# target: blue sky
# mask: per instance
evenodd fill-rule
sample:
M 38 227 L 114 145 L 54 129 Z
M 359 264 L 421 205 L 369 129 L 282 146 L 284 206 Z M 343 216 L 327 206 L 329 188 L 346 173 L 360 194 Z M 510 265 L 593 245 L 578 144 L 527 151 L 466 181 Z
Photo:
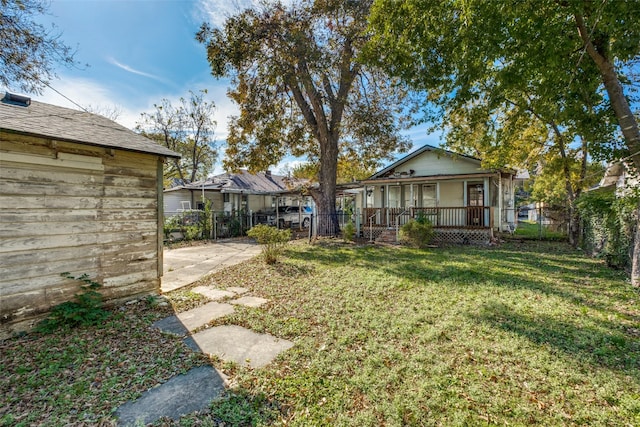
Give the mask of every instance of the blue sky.
M 188 91 L 208 90 L 207 98 L 217 106 L 216 120 L 218 124 L 215 137 L 222 145 L 227 134 L 227 118 L 238 110 L 226 96 L 228 81 L 214 79 L 210 74 L 204 46 L 196 42 L 194 36 L 203 21 L 218 25 L 222 24 L 225 18 L 255 2 L 248 0 L 51 0 L 49 16 L 42 17 L 42 22 L 47 26 L 54 23 L 62 34 L 62 40 L 71 47 L 77 47 L 76 59 L 87 67 L 70 68 L 60 67 L 56 71 L 60 78 L 49 83 L 55 90 L 47 89 L 42 96 L 32 96 L 37 100 L 67 107 L 77 108 L 68 98 L 79 105 L 100 109 L 117 109 L 120 113 L 117 121 L 126 127 L 133 128 L 143 112 L 153 111 L 153 105 L 165 98 L 177 104 L 179 98 L 188 96 Z M 438 135 L 427 136 L 423 126 L 406 132 L 414 142 L 414 149 L 426 143 L 438 145 Z M 215 172 L 221 171 L 219 158 Z

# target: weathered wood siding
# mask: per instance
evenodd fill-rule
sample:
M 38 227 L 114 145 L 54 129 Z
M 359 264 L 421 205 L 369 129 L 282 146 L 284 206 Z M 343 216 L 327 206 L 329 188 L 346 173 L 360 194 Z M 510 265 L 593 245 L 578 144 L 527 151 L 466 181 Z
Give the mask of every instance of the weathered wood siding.
M 93 279 L 103 284 L 102 293 L 111 302 L 159 291 L 162 260 L 158 208 L 162 195 L 157 183 L 161 161 L 157 155 L 141 154 L 0 132 L 0 338 L 29 327 L 53 306 L 72 298 L 78 290 L 78 283 L 60 276 L 64 271 L 76 276 L 86 273 Z

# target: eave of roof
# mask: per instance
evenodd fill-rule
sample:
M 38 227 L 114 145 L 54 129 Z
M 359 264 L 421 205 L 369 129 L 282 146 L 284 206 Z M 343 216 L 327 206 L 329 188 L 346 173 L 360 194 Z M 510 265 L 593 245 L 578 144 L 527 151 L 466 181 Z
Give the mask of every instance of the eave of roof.
M 148 139 L 113 121 L 99 115 L 34 101 L 28 106 L 21 106 L 0 102 L 0 131 L 17 134 L 61 141 L 149 154 L 155 154 L 163 157 L 180 158 L 179 154 Z
M 361 181 L 362 184 L 373 184 L 405 182 L 415 182 L 432 181 L 454 179 L 460 179 L 477 178 L 495 176 L 499 171 L 486 171 L 484 172 L 469 174 L 457 174 L 435 175 L 423 176 L 401 177 L 395 177 L 373 178 Z

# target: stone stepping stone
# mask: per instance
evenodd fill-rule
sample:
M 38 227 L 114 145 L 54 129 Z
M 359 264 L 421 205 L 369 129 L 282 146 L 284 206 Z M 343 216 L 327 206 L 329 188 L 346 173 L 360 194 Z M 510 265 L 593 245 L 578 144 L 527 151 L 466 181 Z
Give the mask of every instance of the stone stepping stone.
M 241 287 L 228 287 L 227 290 L 235 293 L 240 295 L 248 292 L 249 290 L 249 289 Z
M 214 301 L 230 297 L 236 296 L 236 293 L 231 291 L 218 289 L 205 286 L 199 286 L 192 289 L 192 291 L 200 294 Z
M 185 374 L 174 376 L 165 383 L 151 389 L 144 393 L 137 400 L 127 402 L 118 408 L 115 413 L 118 420 L 117 426 L 137 426 L 151 424 L 164 416 L 176 420 L 185 415 L 206 409 L 210 402 L 221 395 L 225 387 L 225 380 L 222 374 L 210 366 L 201 366 L 192 369 Z
M 268 300 L 263 298 L 249 296 L 245 296 L 228 302 L 231 304 L 236 305 L 241 305 L 256 308 L 261 306 L 268 302 Z
M 294 345 L 291 341 L 277 338 L 267 334 L 259 334 L 243 327 L 232 325 L 225 325 L 203 330 L 185 339 L 185 344 L 197 351 L 215 355 L 226 361 L 233 361 L 242 366 L 248 365 L 253 368 L 258 368 L 266 365 L 272 361 L 282 352 L 290 348 Z
M 159 329 L 164 332 L 172 333 L 176 335 L 183 336 L 203 325 L 213 320 L 230 314 L 234 312 L 234 307 L 229 304 L 214 302 L 210 302 L 200 307 L 180 313 L 160 320 L 153 323 L 151 327 Z

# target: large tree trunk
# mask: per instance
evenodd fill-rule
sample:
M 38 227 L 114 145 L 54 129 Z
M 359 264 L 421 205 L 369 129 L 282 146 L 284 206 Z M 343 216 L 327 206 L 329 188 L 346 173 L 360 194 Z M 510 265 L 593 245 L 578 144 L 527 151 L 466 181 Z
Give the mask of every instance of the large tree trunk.
M 337 172 L 337 166 L 338 150 L 337 137 L 332 134 L 328 134 L 326 140 L 320 144 L 321 154 L 320 158 L 321 160 L 318 179 L 319 183 L 319 188 L 311 190 L 311 194 L 316 204 L 317 212 L 317 234 L 320 236 L 336 236 L 339 232 L 339 225 L 337 219 L 335 203 Z
M 556 135 L 557 146 L 563 163 L 563 172 L 565 184 L 565 188 L 567 193 L 568 211 L 568 234 L 569 242 L 573 247 L 577 247 L 579 243 L 579 216 L 576 207 L 575 208 L 576 197 L 571 180 L 571 173 L 568 162 L 569 160 L 566 153 L 565 140 L 561 132 L 556 123 L 552 121 L 551 125 Z
M 640 171 L 640 130 L 629 104 L 623 92 L 614 64 L 605 54 L 606 49 L 599 49 L 594 42 L 581 14 L 576 14 L 575 19 L 580 36 L 584 43 L 587 52 L 597 66 L 599 70 L 613 110 L 617 118 L 636 171 Z M 640 205 L 636 209 L 636 230 L 633 248 L 631 281 L 633 286 L 640 287 L 640 240 Z

